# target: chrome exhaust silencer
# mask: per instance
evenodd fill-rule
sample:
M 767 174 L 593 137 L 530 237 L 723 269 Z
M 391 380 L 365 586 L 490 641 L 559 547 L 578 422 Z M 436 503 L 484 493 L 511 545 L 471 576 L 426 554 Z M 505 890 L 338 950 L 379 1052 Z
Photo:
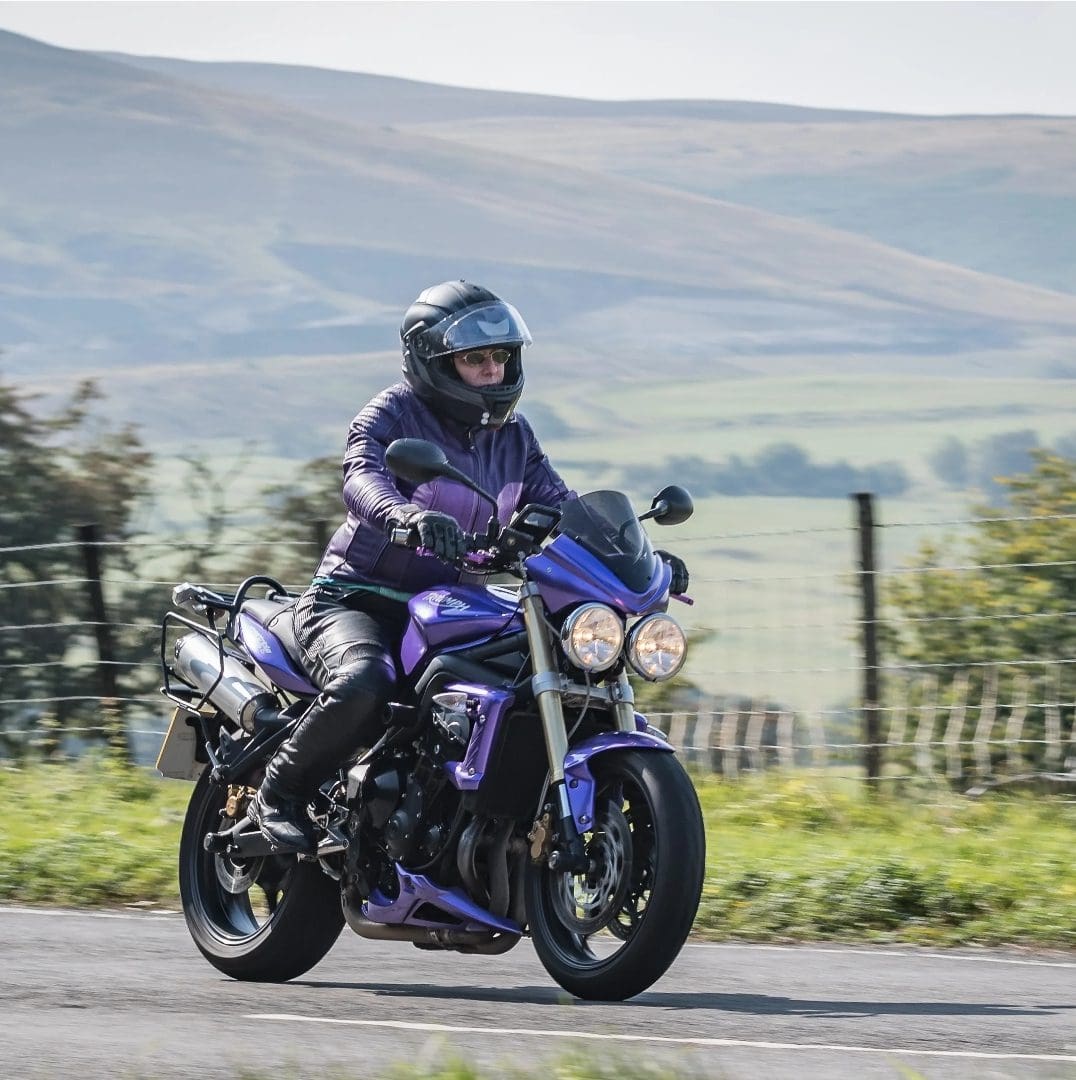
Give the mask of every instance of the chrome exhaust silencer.
M 174 649 L 174 671 L 179 678 L 205 694 L 213 688 L 207 699 L 222 712 L 249 732 L 254 731 L 257 724 L 266 720 L 275 720 L 279 711 L 276 697 L 249 671 L 239 661 L 225 653 L 223 657 L 216 643 L 204 634 L 193 632 L 177 639 Z

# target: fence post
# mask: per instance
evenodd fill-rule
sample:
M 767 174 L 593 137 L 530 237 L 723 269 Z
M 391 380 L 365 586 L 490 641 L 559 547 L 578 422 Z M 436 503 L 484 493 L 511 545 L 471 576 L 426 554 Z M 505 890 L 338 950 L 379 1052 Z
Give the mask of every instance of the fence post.
M 313 539 L 317 549 L 316 559 L 319 560 L 327 547 L 329 539 L 329 523 L 327 520 L 318 518 L 312 522 L 313 532 Z
M 863 683 L 862 702 L 863 722 L 864 764 L 868 781 L 877 781 L 881 774 L 881 747 L 879 713 L 880 699 L 880 684 L 878 650 L 878 634 L 874 532 L 873 496 L 869 493 L 858 493 L 853 496 L 857 502 L 860 567 L 859 579 L 862 607 Z
M 120 705 L 116 679 L 115 653 L 103 596 L 99 555 L 99 539 L 96 524 L 78 525 L 77 530 L 84 563 L 90 609 L 90 617 L 93 622 L 98 654 L 99 681 L 102 713 L 105 717 L 110 741 L 128 764 L 132 761 L 129 743 Z

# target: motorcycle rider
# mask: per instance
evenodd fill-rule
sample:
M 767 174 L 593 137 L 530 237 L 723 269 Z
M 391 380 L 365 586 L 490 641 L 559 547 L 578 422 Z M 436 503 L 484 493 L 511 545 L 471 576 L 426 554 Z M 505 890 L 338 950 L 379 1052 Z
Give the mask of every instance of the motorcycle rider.
M 571 494 L 544 454 L 527 420 L 515 410 L 524 386 L 522 353 L 533 341 L 521 314 L 511 305 L 483 287 L 459 279 L 427 288 L 406 311 L 400 328 L 404 380 L 377 394 L 351 422 L 343 462 L 343 499 L 348 514 L 331 539 L 311 584 L 294 605 L 294 631 L 306 668 L 321 692 L 271 761 L 248 812 L 279 850 L 314 853 L 317 834 L 306 808 L 322 782 L 359 749 L 373 744 L 382 733 L 396 676 L 395 654 L 408 620 L 407 600 L 422 589 L 460 581 L 461 572 L 449 564 L 466 550 L 464 532 L 484 531 L 490 505 L 461 484 L 439 479 L 416 485 L 393 476 L 385 467 L 385 450 L 398 437 L 422 438 L 441 446 L 449 461 L 495 497 L 502 522 L 529 501 L 555 507 Z M 391 544 L 387 536 L 397 525 L 413 529 L 424 552 Z M 673 569 L 673 593 L 687 590 L 687 571 L 680 559 L 660 552 Z

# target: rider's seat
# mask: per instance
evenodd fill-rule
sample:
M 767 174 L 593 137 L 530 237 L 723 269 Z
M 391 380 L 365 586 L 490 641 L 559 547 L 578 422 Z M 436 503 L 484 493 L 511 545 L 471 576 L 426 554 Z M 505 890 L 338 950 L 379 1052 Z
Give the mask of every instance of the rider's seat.
M 281 680 L 284 688 L 303 693 L 312 690 L 294 631 L 293 614 L 296 597 L 283 601 L 264 599 L 252 599 L 243 601 L 241 613 L 251 618 L 279 644 L 292 668 L 288 673 L 307 687 Z M 276 669 L 273 673 L 278 679 L 283 672 L 278 665 L 272 665 Z M 247 646 L 253 653 L 255 643 L 244 640 Z

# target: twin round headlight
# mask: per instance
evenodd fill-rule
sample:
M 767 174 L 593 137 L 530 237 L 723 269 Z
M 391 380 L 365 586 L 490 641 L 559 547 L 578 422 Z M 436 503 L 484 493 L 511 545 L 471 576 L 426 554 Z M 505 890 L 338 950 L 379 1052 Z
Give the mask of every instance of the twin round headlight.
M 561 644 L 571 662 L 586 671 L 595 673 L 607 670 L 617 663 L 625 644 L 624 626 L 621 617 L 605 604 L 589 603 L 577 608 L 565 621 L 561 633 Z M 649 681 L 662 681 L 673 677 L 682 667 L 686 656 L 687 642 L 683 631 L 675 620 L 662 612 L 645 617 L 635 624 L 627 636 L 627 656 L 632 668 Z

